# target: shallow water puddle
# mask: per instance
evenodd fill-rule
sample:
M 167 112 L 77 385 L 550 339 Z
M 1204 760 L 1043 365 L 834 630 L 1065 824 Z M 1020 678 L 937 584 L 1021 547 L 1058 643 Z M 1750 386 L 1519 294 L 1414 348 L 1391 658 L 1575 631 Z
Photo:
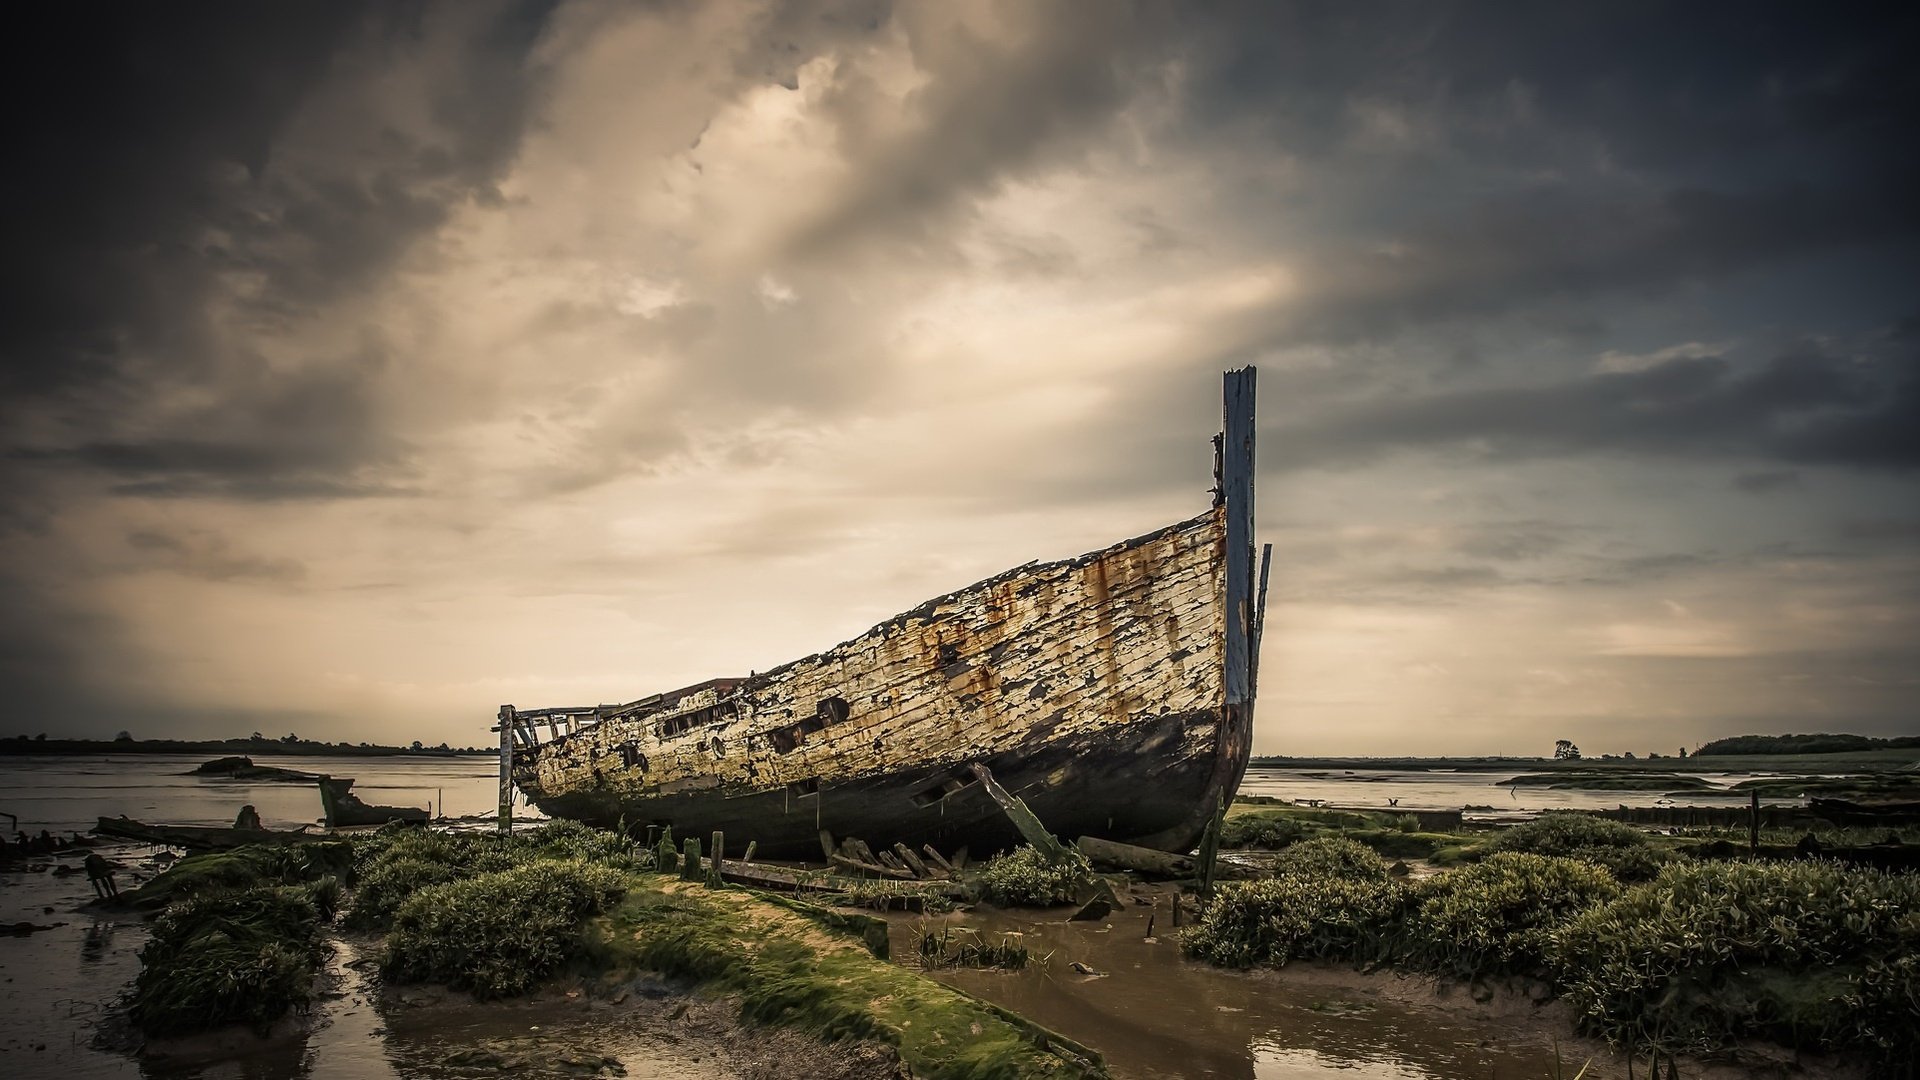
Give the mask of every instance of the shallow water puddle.
M 1023 971 L 948 969 L 932 972 L 933 977 L 1008 1008 L 1100 1051 L 1117 1078 L 1195 1077 L 1267 1080 L 1336 1076 L 1377 1080 L 1485 1080 L 1490 1076 L 1554 1076 L 1553 1023 L 1491 1022 L 1400 999 L 1388 991 L 1403 989 L 1409 999 L 1426 993 L 1413 985 L 1337 972 L 1238 973 L 1186 961 L 1180 954 L 1165 904 L 1156 913 L 1157 939 L 1144 939 L 1150 908 L 1129 904 L 1099 923 L 1066 923 L 1059 913 L 976 911 L 923 920 L 927 926 L 967 926 L 989 935 L 1016 933 L 1034 958 Z M 893 956 L 905 963 L 917 962 L 916 935 L 923 921 L 919 916 L 893 915 Z M 1075 961 L 1100 974 L 1079 974 Z

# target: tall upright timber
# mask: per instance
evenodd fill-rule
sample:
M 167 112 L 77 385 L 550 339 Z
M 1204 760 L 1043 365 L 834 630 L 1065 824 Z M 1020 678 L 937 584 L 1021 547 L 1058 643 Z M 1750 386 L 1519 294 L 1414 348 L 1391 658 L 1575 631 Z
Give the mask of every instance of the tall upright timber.
M 1217 806 L 1229 802 L 1243 777 L 1251 743 L 1266 562 L 1256 569 L 1253 538 L 1255 368 L 1224 375 L 1224 432 L 1217 438 L 1214 504 L 1200 515 L 1076 558 L 1022 566 L 925 603 L 828 650 L 749 677 L 720 679 L 618 705 L 500 710 L 503 813 L 512 783 L 547 814 L 603 825 L 669 824 L 683 836 L 719 830 L 775 859 L 819 853 L 822 831 L 873 843 L 995 850 L 1018 838 L 1013 826 L 970 768 L 981 763 L 1059 836 L 1090 835 L 1168 851 L 1191 850 Z

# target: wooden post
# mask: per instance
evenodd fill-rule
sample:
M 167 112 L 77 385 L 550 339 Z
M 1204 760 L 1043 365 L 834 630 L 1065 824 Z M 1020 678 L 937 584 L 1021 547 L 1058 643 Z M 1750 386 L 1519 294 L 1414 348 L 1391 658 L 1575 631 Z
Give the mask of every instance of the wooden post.
M 718 887 L 722 884 L 721 875 L 725 838 L 723 831 L 715 830 L 712 835 L 712 850 L 707 875 L 707 884 L 712 887 Z
M 675 848 L 670 828 L 662 832 L 658 845 L 656 861 L 656 869 L 663 873 L 674 873 L 678 867 L 678 854 Z
M 689 837 L 685 840 L 680 873 L 682 880 L 695 881 L 699 880 L 701 864 L 700 840 L 696 837 Z
M 1222 457 L 1222 485 L 1226 511 L 1225 593 L 1225 704 L 1242 707 L 1252 701 L 1251 661 L 1253 626 L 1255 410 L 1256 368 L 1249 367 L 1223 375 L 1224 435 Z
M 503 835 L 510 834 L 512 826 L 512 777 L 513 735 L 515 724 L 515 710 L 511 704 L 500 706 L 499 715 L 500 747 L 499 756 L 498 830 Z
M 747 846 L 741 861 L 744 863 L 752 863 L 757 846 L 757 840 L 751 840 Z
M 1760 804 L 1760 792 L 1756 789 L 1751 792 L 1750 809 L 1750 853 L 1757 853 L 1759 838 L 1761 811 Z

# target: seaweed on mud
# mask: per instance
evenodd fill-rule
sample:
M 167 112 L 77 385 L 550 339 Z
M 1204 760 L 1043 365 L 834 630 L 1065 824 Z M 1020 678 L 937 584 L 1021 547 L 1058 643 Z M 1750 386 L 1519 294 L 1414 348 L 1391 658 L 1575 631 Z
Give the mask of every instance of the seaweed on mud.
M 321 914 L 308 887 L 274 886 L 204 893 L 174 903 L 153 922 L 151 937 L 140 953 L 142 965 L 128 1003 L 131 1020 L 148 1035 L 184 1034 L 239 1023 L 262 1027 L 309 1003 L 315 974 L 326 950 L 320 936 Z

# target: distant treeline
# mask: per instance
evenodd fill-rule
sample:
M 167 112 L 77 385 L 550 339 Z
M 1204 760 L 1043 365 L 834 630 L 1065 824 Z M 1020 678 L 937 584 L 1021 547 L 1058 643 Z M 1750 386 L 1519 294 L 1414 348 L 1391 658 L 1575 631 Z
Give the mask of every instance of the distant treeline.
M 496 748 L 454 748 L 445 743 L 430 747 L 416 740 L 409 746 L 389 746 L 380 744 L 314 741 L 293 736 L 270 738 L 257 734 L 251 737 L 216 740 L 134 739 L 129 736 L 111 740 L 49 738 L 43 735 L 0 738 L 0 755 L 75 754 L 173 754 L 327 756 L 374 756 L 411 755 L 457 756 L 498 753 Z
M 1700 745 L 1695 755 L 1788 755 L 1853 752 L 1920 747 L 1920 736 L 1878 738 L 1847 734 L 1743 735 L 1716 740 Z

